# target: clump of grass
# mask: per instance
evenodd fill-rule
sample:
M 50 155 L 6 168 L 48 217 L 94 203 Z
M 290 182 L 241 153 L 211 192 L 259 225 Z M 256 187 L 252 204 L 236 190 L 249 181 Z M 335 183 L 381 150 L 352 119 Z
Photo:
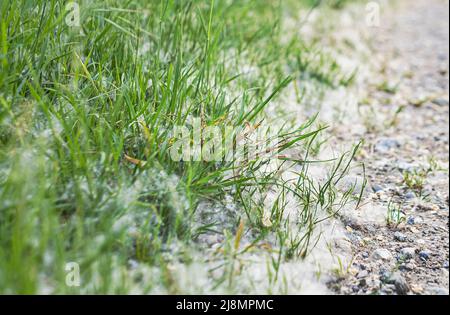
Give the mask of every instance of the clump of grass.
M 395 84 L 386 80 L 385 80 L 377 86 L 378 90 L 389 94 L 395 94 L 398 90 L 399 83 Z
M 414 170 L 412 171 L 404 171 L 403 174 L 403 181 L 406 186 L 421 195 L 428 173 L 427 171 L 423 170 Z
M 305 44 L 295 37 L 286 44 L 281 41 L 283 3 L 271 1 L 177 1 L 167 0 L 155 1 L 133 0 L 125 3 L 116 0 L 80 2 L 80 26 L 70 26 L 64 21 L 68 13 L 63 1 L 17 0 L 0 2 L 0 293 L 126 293 L 129 288 L 126 279 L 130 260 L 161 269 L 160 284 L 173 293 L 180 292 L 170 274 L 168 263 L 172 260 L 189 259 L 188 248 L 198 233 L 208 228 L 194 228 L 193 219 L 200 200 L 220 200 L 226 194 L 233 195 L 248 223 L 259 232 L 259 240 L 267 236 L 270 230 L 279 232 L 280 253 L 288 241 L 293 242 L 287 250 L 290 256 L 304 256 L 313 242 L 308 236 L 319 220 L 316 215 L 320 207 L 332 214 L 346 202 L 348 195 L 338 200 L 333 187 L 348 169 L 343 158 L 333 167 L 328 181 L 322 186 L 308 177 L 308 159 L 283 161 L 300 165 L 299 180 L 292 185 L 280 180 L 276 171 L 262 175 L 259 171 L 268 162 L 261 159 L 243 165 L 235 160 L 225 162 L 180 162 L 172 160 L 169 153 L 173 140 L 171 132 L 174 125 L 189 125 L 191 118 L 201 118 L 202 126 L 229 125 L 236 127 L 258 124 L 264 116 L 264 109 L 295 79 L 312 78 L 327 86 L 350 83 L 351 78 L 338 76 L 338 67 L 333 61 L 328 69 L 323 58 L 317 62 L 306 57 Z M 280 153 L 293 148 L 310 150 L 321 128 L 314 129 L 313 119 L 301 126 L 283 126 L 278 129 Z M 302 228 L 292 237 L 283 218 L 284 198 L 287 191 L 296 197 L 303 209 L 297 219 Z M 249 196 L 256 192 L 262 193 L 274 186 L 282 188 L 267 218 Z M 65 265 L 69 262 L 79 263 L 82 281 L 81 288 L 66 285 Z M 230 248 L 231 273 L 240 246 Z M 243 62 L 258 73 L 255 77 L 242 70 Z
M 395 227 L 406 220 L 406 218 L 402 210 L 403 205 L 401 204 L 396 203 L 392 200 L 390 200 L 387 207 L 388 207 L 387 213 L 386 220 L 387 225 Z
M 422 197 L 426 182 L 427 178 L 433 173 L 439 171 L 447 172 L 447 170 L 441 166 L 439 164 L 433 156 L 428 158 L 428 164 L 425 166 L 421 166 L 410 170 L 406 170 L 402 173 L 403 177 L 403 182 L 407 187 L 415 192 L 418 196 Z

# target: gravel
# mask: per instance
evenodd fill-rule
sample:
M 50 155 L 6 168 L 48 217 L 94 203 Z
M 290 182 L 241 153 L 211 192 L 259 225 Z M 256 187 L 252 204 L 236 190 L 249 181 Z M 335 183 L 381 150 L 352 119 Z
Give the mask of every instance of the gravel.
M 407 282 L 401 273 L 402 272 L 396 271 L 389 275 L 389 276 L 385 281 L 386 284 L 394 284 L 398 294 L 405 294 L 410 290 L 409 286 Z
M 395 93 L 388 96 L 361 80 L 359 88 L 365 91 L 363 96 L 369 100 L 374 110 L 368 118 L 371 123 L 364 132 L 356 134 L 353 130 L 361 130 L 361 124 L 367 126 L 363 120 L 342 126 L 341 139 L 347 139 L 353 136 L 363 136 L 366 142 L 360 161 L 364 161 L 365 173 L 372 184 L 370 188 L 371 193 L 364 197 L 358 209 L 345 216 L 345 222 L 355 222 L 350 233 L 359 237 L 350 237 L 354 254 L 354 266 L 365 264 L 367 273 L 359 269 L 340 280 L 338 292 L 357 294 L 448 294 L 449 228 L 448 173 L 439 169 L 447 167 L 449 158 L 448 102 L 449 79 L 447 70 L 441 75 L 438 70 L 448 68 L 448 3 L 440 0 L 399 0 L 396 8 L 387 6 L 383 27 L 370 34 L 373 38 L 373 48 L 369 48 L 376 62 L 366 68 L 370 82 L 392 81 L 400 77 L 404 78 Z M 438 166 L 420 179 L 425 182 L 422 190 L 410 187 L 404 181 L 404 171 L 428 170 L 432 158 Z M 405 216 L 405 220 L 386 223 L 386 212 L 382 211 L 382 221 L 372 220 L 377 209 L 386 209 L 390 202 L 392 206 L 398 207 Z M 419 106 L 411 106 L 409 100 L 416 94 L 421 94 L 426 100 Z M 383 72 L 379 72 L 379 59 L 386 63 Z M 393 112 L 402 106 L 406 107 L 393 118 Z M 387 128 L 385 122 L 394 120 L 395 124 Z M 358 61 L 361 56 L 356 52 L 351 57 Z M 406 78 L 405 70 L 414 75 Z M 361 173 L 356 171 L 349 174 L 357 176 Z M 435 47 L 430 50 L 423 47 Z

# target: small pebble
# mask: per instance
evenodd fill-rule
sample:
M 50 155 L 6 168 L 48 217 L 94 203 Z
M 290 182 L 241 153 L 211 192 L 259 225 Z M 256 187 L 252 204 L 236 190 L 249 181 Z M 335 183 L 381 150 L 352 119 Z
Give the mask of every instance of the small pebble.
M 415 249 L 411 247 L 407 247 L 402 249 L 401 250 L 400 252 L 402 256 L 408 259 L 413 258 L 415 254 Z
M 407 239 L 406 235 L 402 234 L 404 233 L 399 232 L 395 232 L 394 235 L 394 239 L 400 242 L 405 242 Z
M 362 278 L 359 283 L 360 288 L 361 287 L 365 287 L 367 284 L 367 282 L 365 278 Z
M 380 185 L 379 185 L 376 184 L 372 185 L 372 190 L 376 193 L 384 190 L 383 189 Z
M 407 282 L 402 275 L 398 272 L 395 272 L 391 277 L 392 280 L 395 286 L 396 291 L 398 295 L 406 295 L 410 290 L 410 288 Z
M 408 271 L 411 271 L 415 269 L 416 267 L 417 266 L 413 263 L 408 263 L 405 265 L 405 269 Z
M 392 149 L 398 148 L 401 146 L 398 140 L 390 138 L 384 138 L 386 139 L 381 139 L 377 142 L 375 146 L 375 150 L 379 152 L 386 152 L 391 150 Z
M 357 276 L 357 279 L 361 279 L 366 277 L 368 276 L 368 272 L 367 270 L 363 270 L 359 272 Z
M 392 254 L 386 249 L 380 248 L 376 250 L 375 250 L 372 255 L 372 258 L 376 260 L 383 260 L 388 261 L 392 259 Z
M 432 99 L 432 103 L 436 105 L 444 107 L 445 106 L 449 106 L 449 100 L 442 98 L 437 98 L 433 100 Z
M 395 285 L 391 284 L 387 284 L 389 285 L 385 285 L 382 290 L 383 292 L 384 293 L 389 295 L 393 293 L 396 288 L 395 289 Z
M 415 217 L 411 216 L 407 219 L 407 223 L 410 225 L 421 224 L 423 223 L 423 219 L 420 217 Z
M 404 264 L 400 265 L 399 270 L 406 271 L 411 271 L 415 269 L 416 267 L 417 266 L 413 263 L 402 263 Z
M 392 273 L 389 277 L 385 282 L 389 285 L 394 285 L 396 291 L 398 295 L 405 295 L 409 292 L 410 288 L 408 284 L 405 279 L 399 271 Z
M 430 252 L 426 250 L 423 250 L 419 252 L 419 256 L 421 259 L 425 261 L 429 259 L 431 254 Z
M 384 269 L 382 269 L 382 271 L 381 269 L 379 273 L 380 275 L 380 280 L 383 282 L 387 283 L 389 278 L 390 278 L 391 274 L 390 272 Z
M 406 199 L 413 199 L 417 196 L 412 192 L 410 191 L 406 193 L 405 196 Z

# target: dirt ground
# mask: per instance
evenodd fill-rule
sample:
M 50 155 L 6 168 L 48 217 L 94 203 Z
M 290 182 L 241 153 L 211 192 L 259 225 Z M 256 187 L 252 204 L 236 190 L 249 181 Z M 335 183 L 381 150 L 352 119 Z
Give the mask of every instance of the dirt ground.
M 350 57 L 366 65 L 366 73 L 357 85 L 358 99 L 353 119 L 333 127 L 332 132 L 336 146 L 349 139 L 365 138 L 364 149 L 358 158 L 365 163 L 365 173 L 368 183 L 364 196 L 363 204 L 359 209 L 346 211 L 340 215 L 352 247 L 352 262 L 344 274 L 336 277 L 328 284 L 331 289 L 340 294 L 448 294 L 449 278 L 449 197 L 448 193 L 449 129 L 449 12 L 449 1 L 433 0 L 399 1 L 393 3 L 381 2 L 380 26 L 361 29 L 366 33 L 357 39 L 365 38 L 363 47 L 364 53 L 359 53 L 357 48 Z M 337 31 L 344 35 L 347 27 L 353 30 L 358 25 L 350 23 Z M 356 183 L 363 172 L 355 170 Z

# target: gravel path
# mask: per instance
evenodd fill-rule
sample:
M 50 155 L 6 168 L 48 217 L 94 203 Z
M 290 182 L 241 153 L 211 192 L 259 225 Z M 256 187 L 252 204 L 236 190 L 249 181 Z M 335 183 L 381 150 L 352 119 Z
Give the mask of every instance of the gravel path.
M 371 29 L 369 33 L 369 55 L 370 71 L 363 82 L 359 82 L 359 91 L 363 91 L 364 99 L 359 98 L 357 120 L 334 129 L 338 139 L 348 137 L 349 130 L 353 138 L 363 137 L 366 143 L 359 159 L 365 163 L 365 173 L 369 182 L 364 197 L 364 207 L 341 214 L 349 238 L 352 244 L 354 259 L 346 274 L 339 277 L 328 285 L 339 294 L 449 294 L 449 194 L 448 166 L 449 156 L 449 31 L 449 2 L 439 0 L 421 0 L 416 1 L 398 1 L 395 6 L 385 3 L 382 11 L 380 27 Z

